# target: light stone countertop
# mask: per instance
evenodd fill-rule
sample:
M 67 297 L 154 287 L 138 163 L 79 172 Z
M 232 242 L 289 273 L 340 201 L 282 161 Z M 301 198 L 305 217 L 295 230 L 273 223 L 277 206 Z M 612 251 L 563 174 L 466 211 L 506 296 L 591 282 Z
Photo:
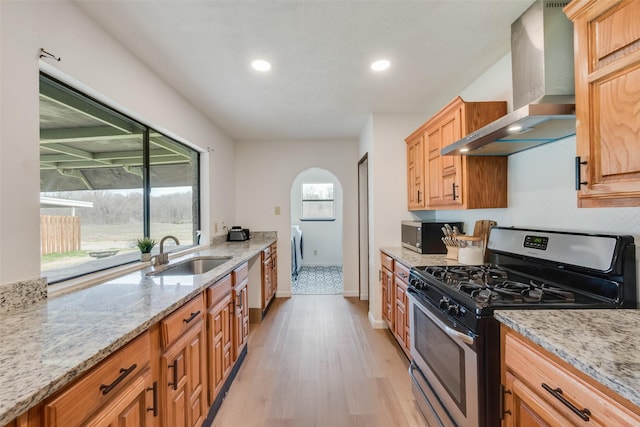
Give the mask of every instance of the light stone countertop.
M 588 310 L 575 310 L 498 310 L 493 314 L 498 320 L 532 341 L 633 403 L 640 407 L 640 336 L 637 329 L 640 324 L 640 310 L 630 309 Z
M 115 351 L 241 264 L 257 255 L 277 239 L 276 233 L 265 232 L 248 241 L 222 243 L 171 260 L 170 264 L 200 256 L 232 256 L 231 260 L 205 274 L 194 276 L 145 276 L 154 268 L 148 267 L 90 287 L 35 303 L 25 308 L 0 314 L 0 426 L 4 425 L 84 373 Z
M 406 266 L 410 267 L 423 266 L 430 266 L 461 265 L 457 260 L 447 259 L 444 254 L 420 254 L 411 250 L 401 247 L 382 247 L 380 250 Z

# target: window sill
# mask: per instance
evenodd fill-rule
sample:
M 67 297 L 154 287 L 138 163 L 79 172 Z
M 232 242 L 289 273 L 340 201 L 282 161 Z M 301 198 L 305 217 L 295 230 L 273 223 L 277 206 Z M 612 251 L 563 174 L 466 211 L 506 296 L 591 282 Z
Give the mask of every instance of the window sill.
M 123 265 L 97 272 L 88 274 L 75 278 L 53 284 L 48 286 L 47 291 L 48 297 L 54 297 L 62 295 L 95 285 L 103 283 L 107 281 L 124 275 L 130 273 L 144 269 L 152 266 L 153 261 L 147 261 Z M 207 245 L 188 247 L 183 250 L 168 253 L 170 260 L 179 257 L 210 247 Z
M 305 219 L 301 218 L 300 221 L 305 222 L 329 222 L 336 221 L 336 218 L 323 218 Z

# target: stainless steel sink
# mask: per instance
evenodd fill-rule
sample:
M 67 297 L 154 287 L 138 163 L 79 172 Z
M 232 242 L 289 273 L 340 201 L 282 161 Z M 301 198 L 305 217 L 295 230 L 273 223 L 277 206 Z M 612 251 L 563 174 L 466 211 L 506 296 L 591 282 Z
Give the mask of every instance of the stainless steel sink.
M 174 265 L 170 265 L 164 270 L 147 273 L 150 276 L 173 276 L 196 275 L 203 274 L 223 264 L 233 257 L 203 257 L 182 262 Z

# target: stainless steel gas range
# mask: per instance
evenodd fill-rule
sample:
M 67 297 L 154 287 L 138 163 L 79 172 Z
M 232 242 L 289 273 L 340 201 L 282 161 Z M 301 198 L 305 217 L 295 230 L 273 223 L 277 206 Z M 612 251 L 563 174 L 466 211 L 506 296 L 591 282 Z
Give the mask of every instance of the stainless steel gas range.
M 637 304 L 635 250 L 634 239 L 630 236 L 600 235 L 555 231 L 496 227 L 491 231 L 488 247 L 491 251 L 490 264 L 479 266 L 414 267 L 411 271 L 409 288 L 411 345 L 412 362 L 410 368 L 414 395 L 430 426 L 491 427 L 500 425 L 500 352 L 499 323 L 493 317 L 493 310 L 517 309 L 635 308 Z

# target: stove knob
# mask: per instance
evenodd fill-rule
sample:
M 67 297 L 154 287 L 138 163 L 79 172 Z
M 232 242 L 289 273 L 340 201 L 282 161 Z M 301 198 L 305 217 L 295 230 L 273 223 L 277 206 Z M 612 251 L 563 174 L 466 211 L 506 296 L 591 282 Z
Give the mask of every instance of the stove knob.
M 460 309 L 459 305 L 455 304 L 449 304 L 447 308 L 448 315 L 449 314 L 455 316 L 459 316 L 460 314 Z
M 414 278 L 412 279 L 410 279 L 409 284 L 414 287 L 418 289 L 422 288 L 421 287 L 421 284 L 419 280 Z
M 443 296 L 439 302 L 439 304 L 440 308 L 444 309 L 448 309 L 449 306 L 450 308 L 450 302 L 449 298 Z

